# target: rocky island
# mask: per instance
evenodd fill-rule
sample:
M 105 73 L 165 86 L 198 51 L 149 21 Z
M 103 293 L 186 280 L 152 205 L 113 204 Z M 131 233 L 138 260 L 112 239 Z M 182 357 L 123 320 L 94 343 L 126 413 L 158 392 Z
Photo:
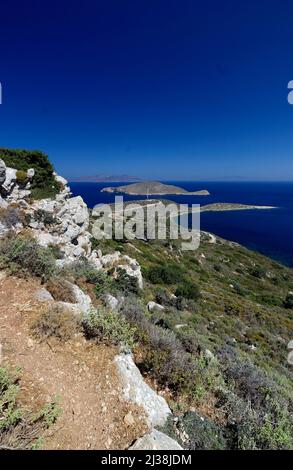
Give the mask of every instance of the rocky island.
M 106 187 L 101 190 L 101 192 L 120 193 L 131 195 L 165 195 L 169 194 L 178 195 L 190 195 L 207 196 L 210 194 L 207 190 L 203 190 L 191 192 L 188 191 L 183 188 L 172 185 L 164 184 L 160 182 L 150 181 L 152 182 L 146 182 L 136 183 L 115 187 Z

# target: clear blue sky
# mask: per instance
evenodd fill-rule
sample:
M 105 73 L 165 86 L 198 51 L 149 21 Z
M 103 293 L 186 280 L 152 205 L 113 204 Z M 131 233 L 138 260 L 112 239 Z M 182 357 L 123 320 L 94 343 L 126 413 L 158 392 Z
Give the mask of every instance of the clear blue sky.
M 0 16 L 0 79 L 3 89 L 3 103 L 0 107 L 0 146 L 42 149 L 48 153 L 58 172 L 67 176 L 101 173 L 116 174 L 126 173 L 146 178 L 203 180 L 226 179 L 293 179 L 293 107 L 287 103 L 287 84 L 293 77 L 293 2 L 284 0 L 209 1 L 183 0 L 106 0 L 20 1 L 1 2 Z

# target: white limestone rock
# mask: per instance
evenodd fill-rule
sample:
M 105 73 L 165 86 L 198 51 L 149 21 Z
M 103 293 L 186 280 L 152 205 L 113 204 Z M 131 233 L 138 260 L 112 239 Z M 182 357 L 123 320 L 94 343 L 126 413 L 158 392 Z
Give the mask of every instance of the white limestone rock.
M 128 450 L 184 450 L 176 441 L 165 434 L 155 429 L 152 430 L 152 431 L 146 434 L 137 440 Z
M 66 186 L 68 183 L 68 181 L 63 177 L 54 172 L 54 174 L 53 172 L 56 182 L 62 185 L 62 186 Z
M 157 394 L 150 386 L 145 383 L 141 374 L 134 362 L 131 354 L 120 354 L 115 357 L 115 361 L 122 385 L 123 397 L 128 401 L 130 401 L 140 406 L 145 410 L 148 424 L 152 427 L 157 426 L 163 426 L 171 412 L 171 411 L 165 399 Z
M 106 306 L 111 310 L 115 310 L 118 306 L 119 302 L 118 299 L 110 294 L 105 294 L 105 296 L 103 298 L 104 301 Z
M 153 301 L 149 301 L 151 302 L 148 302 L 147 307 L 149 311 L 159 311 L 159 312 L 164 310 L 165 309 L 164 306 L 161 305 Z
M 45 302 L 52 301 L 54 300 L 52 296 L 48 290 L 44 288 L 40 288 L 35 294 L 35 299 L 39 301 L 40 302 Z
M 90 310 L 92 308 L 92 304 L 90 296 L 84 293 L 77 285 L 73 284 L 68 281 L 66 281 L 71 289 L 74 295 L 75 299 L 75 303 L 65 302 L 58 302 L 58 304 L 62 305 L 73 312 L 73 313 L 80 314 L 87 314 Z
M 16 176 L 17 170 L 9 167 L 6 167 L 6 175 L 4 183 L 2 183 L 2 187 L 4 191 L 5 194 L 9 194 L 13 188 L 16 182 Z
M 1 186 L 4 182 L 6 178 L 6 166 L 3 160 L 1 158 L 0 160 L 0 184 Z

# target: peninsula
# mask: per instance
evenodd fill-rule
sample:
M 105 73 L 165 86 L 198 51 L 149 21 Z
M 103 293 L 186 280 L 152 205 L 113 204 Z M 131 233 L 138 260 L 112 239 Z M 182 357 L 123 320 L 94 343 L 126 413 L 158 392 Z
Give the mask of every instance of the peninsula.
M 131 195 L 172 195 L 190 195 L 207 196 L 210 194 L 207 190 L 203 190 L 191 192 L 179 187 L 172 185 L 164 184 L 160 182 L 150 181 L 152 182 L 144 182 L 114 187 L 106 187 L 101 190 L 101 192 L 120 193 Z

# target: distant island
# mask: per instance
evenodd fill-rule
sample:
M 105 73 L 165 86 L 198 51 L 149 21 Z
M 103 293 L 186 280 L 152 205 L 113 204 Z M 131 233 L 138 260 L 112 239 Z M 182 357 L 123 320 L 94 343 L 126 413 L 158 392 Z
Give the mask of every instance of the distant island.
M 142 179 L 138 177 L 125 174 L 119 175 L 113 175 L 98 174 L 94 175 L 88 176 L 72 177 L 67 179 L 71 182 L 138 182 Z
M 208 190 L 203 190 L 191 192 L 177 186 L 160 183 L 160 182 L 151 181 L 147 182 L 135 183 L 123 186 L 113 187 L 106 187 L 101 190 L 101 192 L 120 193 L 131 195 L 190 195 L 207 196 L 210 194 Z

